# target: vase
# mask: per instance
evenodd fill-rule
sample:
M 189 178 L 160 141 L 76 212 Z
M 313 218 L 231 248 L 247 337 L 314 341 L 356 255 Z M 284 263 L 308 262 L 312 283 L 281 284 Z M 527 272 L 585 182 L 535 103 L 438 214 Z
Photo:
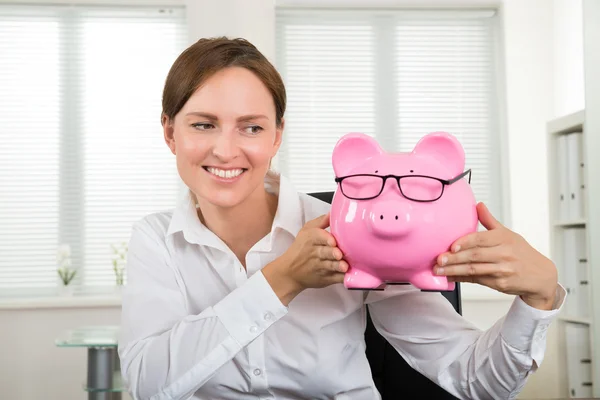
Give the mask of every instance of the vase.
M 70 285 L 66 285 L 62 284 L 59 288 L 59 294 L 62 296 L 73 296 L 74 292 L 74 286 Z

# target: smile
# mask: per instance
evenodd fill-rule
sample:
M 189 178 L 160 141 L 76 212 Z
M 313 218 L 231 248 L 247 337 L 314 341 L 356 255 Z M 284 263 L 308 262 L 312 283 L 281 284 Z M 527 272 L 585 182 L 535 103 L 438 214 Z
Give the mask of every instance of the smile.
M 242 174 L 245 170 L 246 169 L 233 169 L 225 170 L 217 168 L 211 167 L 205 167 L 205 171 L 206 170 L 210 173 L 221 178 L 230 179 L 236 178 L 237 177 Z

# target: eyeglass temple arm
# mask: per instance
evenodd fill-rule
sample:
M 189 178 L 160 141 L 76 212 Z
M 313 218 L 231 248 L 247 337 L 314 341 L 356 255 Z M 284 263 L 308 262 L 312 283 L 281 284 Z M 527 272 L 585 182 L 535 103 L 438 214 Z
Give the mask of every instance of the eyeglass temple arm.
M 452 184 L 456 182 L 464 177 L 468 174 L 469 176 L 468 181 L 470 185 L 471 177 L 471 169 L 468 169 L 458 176 L 446 182 L 448 184 Z

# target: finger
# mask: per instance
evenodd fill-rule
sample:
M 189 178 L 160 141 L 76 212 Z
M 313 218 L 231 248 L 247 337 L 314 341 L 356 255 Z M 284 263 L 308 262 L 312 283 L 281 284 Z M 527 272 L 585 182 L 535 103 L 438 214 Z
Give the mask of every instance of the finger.
M 342 251 L 339 248 L 335 247 L 324 246 L 320 246 L 319 251 L 319 255 L 322 261 L 323 260 L 329 260 L 338 261 L 342 259 L 343 257 Z
M 329 213 L 327 213 L 307 222 L 304 226 L 304 227 L 309 228 L 316 228 L 325 229 L 330 226 L 330 222 Z
M 336 273 L 334 274 L 333 274 L 329 277 L 329 281 L 333 284 L 343 283 L 345 278 L 345 274 L 343 273 Z
M 516 293 L 509 285 L 508 281 L 505 279 L 501 279 L 491 276 L 453 276 L 447 278 L 449 282 L 462 282 L 479 284 L 485 286 L 503 293 L 514 294 Z
M 492 247 L 501 244 L 502 240 L 502 235 L 500 231 L 494 230 L 489 231 L 481 231 L 470 233 L 457 239 L 451 246 L 450 249 L 451 252 L 455 253 L 461 250 L 477 247 Z
M 502 228 L 504 226 L 500 222 L 496 220 L 487 207 L 483 202 L 479 202 L 477 206 L 478 219 L 481 223 L 486 229 L 491 230 Z
M 488 275 L 493 276 L 498 276 L 506 273 L 506 270 L 498 264 L 490 263 L 467 263 L 441 267 L 436 267 L 433 272 L 437 275 L 450 276 L 458 277 L 456 276 L 476 277 Z
M 345 274 L 348 270 L 349 267 L 346 261 L 342 260 L 326 260 L 328 261 L 324 261 L 325 268 L 337 274 L 338 273 Z
M 332 247 L 336 246 L 337 243 L 334 236 L 330 233 L 324 230 L 317 230 L 314 235 L 313 238 L 313 244 L 324 246 L 328 246 Z
M 502 247 L 500 246 L 496 246 L 492 247 L 475 247 L 464 249 L 455 253 L 449 252 L 438 255 L 437 263 L 440 267 L 458 264 L 475 263 L 496 263 L 504 260 L 504 251 L 501 251 Z

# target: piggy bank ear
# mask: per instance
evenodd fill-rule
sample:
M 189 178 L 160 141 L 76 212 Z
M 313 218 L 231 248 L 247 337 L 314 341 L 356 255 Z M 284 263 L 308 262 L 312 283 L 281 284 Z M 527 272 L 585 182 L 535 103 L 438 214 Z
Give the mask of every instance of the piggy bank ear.
M 462 173 L 465 166 L 465 155 L 463 147 L 455 136 L 445 132 L 434 132 L 424 136 L 416 145 L 413 151 L 414 154 L 425 155 L 433 157 L 441 162 L 441 164 L 447 167 L 452 175 L 447 178 L 451 178 Z
M 343 176 L 347 174 L 358 165 L 372 157 L 377 156 L 383 153 L 383 149 L 379 145 L 376 140 L 366 134 L 358 133 L 350 133 L 343 136 L 337 143 L 333 151 L 332 159 L 333 167 L 336 176 Z

